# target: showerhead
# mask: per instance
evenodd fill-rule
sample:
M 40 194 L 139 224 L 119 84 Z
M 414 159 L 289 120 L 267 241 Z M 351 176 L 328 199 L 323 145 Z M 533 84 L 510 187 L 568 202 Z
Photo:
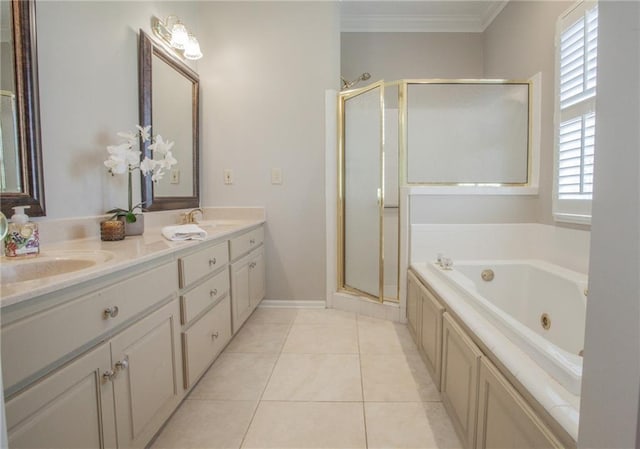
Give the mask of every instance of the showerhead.
M 341 77 L 342 83 L 342 89 L 347 89 L 353 86 L 359 82 L 361 81 L 365 81 L 371 78 L 371 74 L 367 72 L 363 72 L 359 77 L 352 81 L 348 81 L 343 77 Z

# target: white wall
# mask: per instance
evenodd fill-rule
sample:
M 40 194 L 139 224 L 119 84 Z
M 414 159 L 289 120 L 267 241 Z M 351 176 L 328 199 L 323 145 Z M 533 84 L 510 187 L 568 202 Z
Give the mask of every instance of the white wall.
M 501 12 L 483 34 L 484 77 L 491 78 L 526 79 L 541 71 L 542 76 L 542 99 L 540 147 L 541 151 L 540 164 L 540 183 L 538 201 L 529 205 L 535 208 L 536 220 L 542 223 L 553 224 L 551 205 L 553 185 L 553 154 L 554 137 L 553 122 L 554 108 L 555 26 L 557 18 L 574 2 L 558 1 L 511 1 Z
M 325 2 L 200 2 L 200 38 L 205 56 L 200 63 L 202 94 L 202 205 L 207 206 L 265 206 L 267 211 L 266 251 L 267 257 L 267 299 L 324 300 L 325 296 L 325 90 L 339 88 L 339 23 L 336 4 Z M 282 168 L 283 185 L 271 185 L 271 168 Z M 223 185 L 224 168 L 233 169 L 234 185 Z
M 640 444 L 640 197 L 640 53 L 640 2 L 599 2 L 598 63 L 598 80 L 596 140 L 598 151 L 596 155 L 592 228 L 590 277 L 579 436 L 579 448 L 637 448 Z
M 478 33 L 377 33 L 345 32 L 341 35 L 341 75 L 350 80 L 354 79 L 364 72 L 371 73 L 371 81 L 378 80 L 392 81 L 400 79 L 417 78 L 477 78 L 482 76 L 482 36 Z M 361 82 L 358 86 L 366 84 Z
M 190 2 L 68 2 L 45 1 L 36 3 L 41 127 L 47 218 L 57 218 L 99 215 L 115 207 L 126 207 L 127 199 L 126 176 L 110 177 L 103 164 L 107 154 L 105 146 L 121 142 L 116 132 L 130 130 L 138 123 L 138 31 L 140 27 L 150 34 L 152 14 L 163 18 L 170 13 L 178 14 L 197 36 L 195 4 Z M 135 187 L 139 191 L 139 182 L 134 182 Z

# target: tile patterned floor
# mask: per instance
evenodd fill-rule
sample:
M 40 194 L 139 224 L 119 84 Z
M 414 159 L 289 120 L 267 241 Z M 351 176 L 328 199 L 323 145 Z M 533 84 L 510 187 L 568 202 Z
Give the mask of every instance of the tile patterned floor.
M 412 448 L 457 448 L 461 447 L 435 387 L 419 355 L 406 326 L 335 310 L 258 308 L 179 408 L 152 445 L 152 449 L 327 448 Z

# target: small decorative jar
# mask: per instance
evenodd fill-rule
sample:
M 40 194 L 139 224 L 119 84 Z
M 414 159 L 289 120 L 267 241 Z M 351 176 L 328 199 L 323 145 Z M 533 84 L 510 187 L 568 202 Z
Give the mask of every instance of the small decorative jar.
M 123 222 L 118 220 L 105 220 L 100 223 L 101 240 L 106 241 L 112 241 L 123 240 L 125 237 L 125 227 Z

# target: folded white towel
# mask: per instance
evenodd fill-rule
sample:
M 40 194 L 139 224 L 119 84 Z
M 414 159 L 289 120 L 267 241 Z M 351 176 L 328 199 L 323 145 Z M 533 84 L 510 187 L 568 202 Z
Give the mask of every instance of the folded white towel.
M 187 224 L 183 225 L 167 226 L 162 228 L 162 235 L 167 239 L 172 241 L 195 240 L 203 240 L 207 237 L 207 232 L 201 228 L 194 224 Z

